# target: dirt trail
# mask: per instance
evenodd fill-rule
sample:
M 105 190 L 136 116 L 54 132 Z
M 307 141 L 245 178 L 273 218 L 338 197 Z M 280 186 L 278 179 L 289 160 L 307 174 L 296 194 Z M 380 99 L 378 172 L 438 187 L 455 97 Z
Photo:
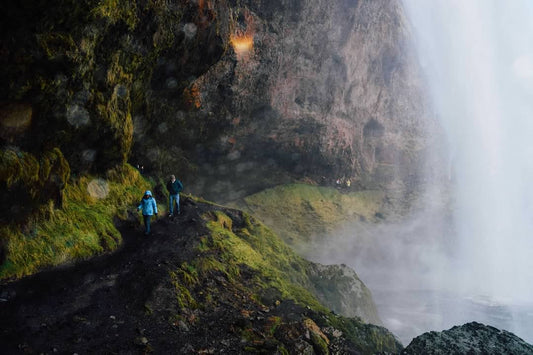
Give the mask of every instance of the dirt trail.
M 0 285 L 0 333 L 1 353 L 76 353 L 92 352 L 99 348 L 104 353 L 113 353 L 115 349 L 128 349 L 138 351 L 145 346 L 144 342 L 149 332 L 150 321 L 143 318 L 143 314 L 149 315 L 145 303 L 159 283 L 168 278 L 168 266 L 177 265 L 187 258 L 193 249 L 190 244 L 202 233 L 203 226 L 200 222 L 201 207 L 185 197 L 182 202 L 183 213 L 171 219 L 165 217 L 153 224 L 152 234 L 146 238 L 139 226 L 122 226 L 123 246 L 114 253 L 93 258 L 75 265 L 48 270 L 15 282 Z

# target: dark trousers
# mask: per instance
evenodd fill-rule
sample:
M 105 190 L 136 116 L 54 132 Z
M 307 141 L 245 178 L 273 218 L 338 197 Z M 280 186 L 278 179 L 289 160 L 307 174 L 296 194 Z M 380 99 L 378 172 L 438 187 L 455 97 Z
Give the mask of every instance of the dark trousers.
M 153 216 L 149 215 L 143 215 L 144 222 L 145 228 L 145 234 L 149 234 L 151 230 L 150 227 L 151 217 Z

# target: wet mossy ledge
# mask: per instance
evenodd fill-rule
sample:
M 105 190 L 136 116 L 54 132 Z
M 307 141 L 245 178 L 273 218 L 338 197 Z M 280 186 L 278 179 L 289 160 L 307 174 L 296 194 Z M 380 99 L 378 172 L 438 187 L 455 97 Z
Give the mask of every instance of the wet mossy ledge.
M 344 223 L 358 221 L 378 222 L 384 218 L 384 207 L 386 196 L 385 191 L 371 190 L 358 191 L 343 187 L 334 187 L 318 186 L 300 183 L 295 183 L 270 188 L 236 201 L 233 205 L 254 215 L 275 231 L 286 242 L 297 249 L 308 244 L 312 236 L 325 236 L 333 232 Z
M 114 221 L 136 218 L 131 212 L 143 193 L 151 185 L 133 168 L 127 164 L 110 170 L 102 177 L 88 175 L 61 179 L 62 187 L 55 193 L 60 195 L 61 204 L 55 199 L 50 199 L 25 214 L 25 218 L 21 220 L 6 221 L 0 228 L 0 244 L 2 248 L 2 258 L 0 265 L 0 279 L 14 279 L 33 274 L 43 269 L 87 258 L 116 249 L 122 242 L 121 236 L 115 225 Z M 22 184 L 22 190 L 34 191 L 33 186 L 39 187 L 44 181 L 38 177 L 43 175 L 42 170 L 50 170 L 48 160 L 42 158 L 40 168 L 35 158 L 27 154 L 21 154 L 18 162 L 1 166 L 13 168 L 8 178 L 2 176 L 3 183 L 7 183 L 5 191 L 11 193 L 11 197 L 4 201 L 13 201 L 9 207 L 14 206 L 20 186 L 16 188 L 18 182 Z M 3 159 L 15 159 L 4 152 Z M 65 172 L 60 167 L 58 172 Z

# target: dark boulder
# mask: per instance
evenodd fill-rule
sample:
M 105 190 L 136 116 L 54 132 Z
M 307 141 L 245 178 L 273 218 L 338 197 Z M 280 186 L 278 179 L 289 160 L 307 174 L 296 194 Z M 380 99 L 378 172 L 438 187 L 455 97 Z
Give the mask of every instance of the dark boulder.
M 416 354 L 449 354 L 447 355 L 460 354 L 519 354 L 528 355 L 533 354 L 533 345 L 527 343 L 523 340 L 515 335 L 509 332 L 475 322 L 471 322 L 460 326 L 456 326 L 448 330 L 441 332 L 428 332 L 415 338 L 402 352 L 403 355 Z

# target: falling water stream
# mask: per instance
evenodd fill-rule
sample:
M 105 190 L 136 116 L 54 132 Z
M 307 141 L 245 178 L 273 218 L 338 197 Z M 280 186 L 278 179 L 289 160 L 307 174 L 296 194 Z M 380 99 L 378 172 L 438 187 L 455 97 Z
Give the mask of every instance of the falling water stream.
M 338 234 L 336 242 L 322 248 L 319 254 L 310 253 L 310 257 L 322 262 L 343 262 L 354 267 L 372 291 L 385 326 L 392 330 L 406 345 L 415 336 L 430 330 L 442 330 L 471 321 L 477 321 L 513 332 L 533 344 L 533 0 L 502 1 L 498 0 L 404 0 L 407 17 L 412 29 L 419 60 L 427 80 L 436 114 L 445 132 L 448 141 L 451 191 L 451 221 L 439 220 L 439 212 L 413 216 L 408 222 L 381 226 L 356 226 Z
M 533 20 L 533 2 L 526 0 L 503 1 L 493 0 L 441 0 L 427 1 L 405 0 L 406 9 L 413 26 L 420 59 L 428 79 L 437 113 L 446 131 L 452 150 L 450 157 L 455 183 L 455 219 L 458 235 L 458 266 L 462 272 L 458 287 L 465 292 L 485 295 L 496 301 L 533 302 Z
M 446 269 L 453 274 L 441 275 L 444 288 L 462 297 L 486 306 L 484 320 L 501 327 L 507 327 L 532 341 L 533 337 L 532 317 L 533 283 L 533 2 L 526 0 L 503 1 L 495 0 L 434 0 L 430 1 L 404 0 L 405 7 L 412 26 L 421 65 L 427 77 L 435 110 L 446 132 L 450 148 L 449 156 L 453 179 L 453 213 L 454 229 L 457 233 L 453 256 L 447 260 Z M 462 308 L 472 310 L 464 304 Z

